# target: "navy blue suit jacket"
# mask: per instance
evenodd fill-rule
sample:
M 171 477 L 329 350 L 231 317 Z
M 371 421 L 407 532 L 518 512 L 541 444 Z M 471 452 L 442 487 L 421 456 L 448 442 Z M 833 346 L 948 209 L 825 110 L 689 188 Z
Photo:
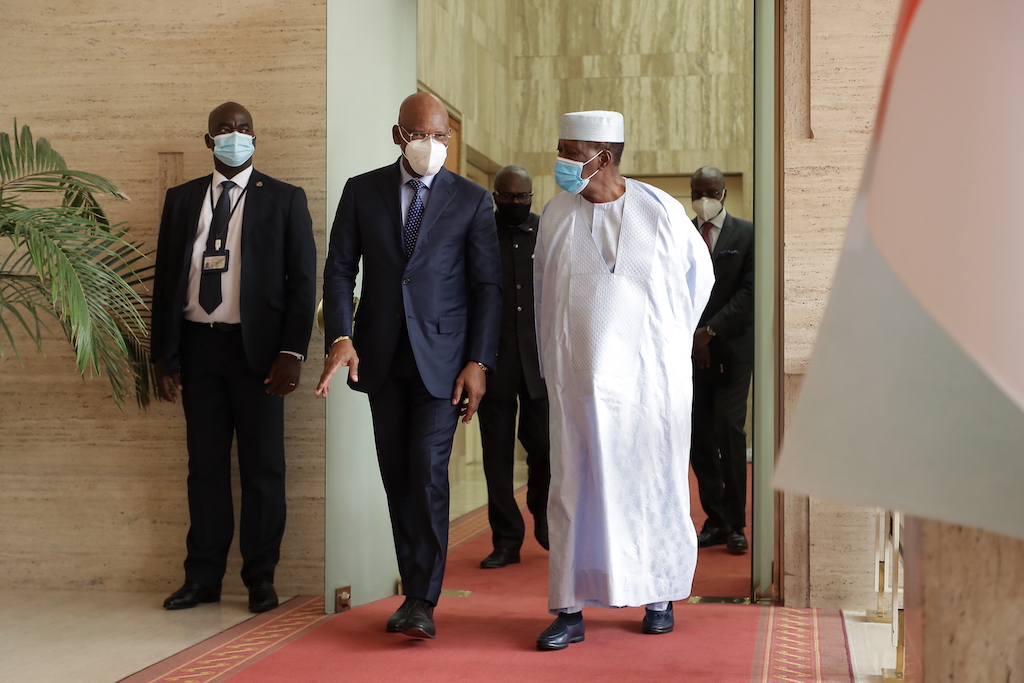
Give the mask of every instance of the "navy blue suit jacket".
M 399 162 L 350 179 L 345 186 L 332 229 L 324 277 L 324 312 L 327 346 L 341 335 L 351 335 L 359 359 L 358 382 L 349 384 L 357 390 L 373 394 L 385 380 L 404 321 L 423 384 L 434 398 L 450 398 L 458 375 L 470 360 L 495 368 L 501 312 L 501 263 L 491 198 L 485 189 L 442 168 L 432 183 L 414 251 L 407 260 L 403 250 Z M 353 299 L 361 258 L 363 279 L 358 310 L 353 322 Z
M 302 189 L 253 170 L 246 193 L 241 236 L 240 313 L 244 348 L 250 367 L 257 373 L 267 373 L 280 351 L 292 351 L 306 356 L 315 307 L 316 248 L 305 194 Z M 152 302 L 151 360 L 162 359 L 165 373 L 180 372 L 179 338 L 193 246 L 203 203 L 207 201 L 212 175 L 208 175 L 167 190 L 158 240 Z

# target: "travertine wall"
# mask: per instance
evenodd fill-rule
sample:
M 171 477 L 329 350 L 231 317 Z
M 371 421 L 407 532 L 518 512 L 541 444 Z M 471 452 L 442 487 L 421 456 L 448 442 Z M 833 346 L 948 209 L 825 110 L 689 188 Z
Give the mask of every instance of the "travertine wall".
M 49 140 L 73 168 L 99 173 L 118 183 L 131 198 L 131 203 L 104 202 L 113 220 L 127 223 L 134 238 L 154 250 L 161 200 L 157 190 L 158 153 L 183 152 L 184 180 L 211 172 L 212 160 L 202 141 L 208 112 L 223 100 L 238 100 L 252 111 L 257 135 L 256 168 L 307 190 L 322 263 L 325 225 L 325 0 L 308 0 L 284 4 L 266 0 L 153 3 L 39 0 L 6 0 L 0 30 L 4 67 L 0 125 L 9 132 L 14 118 Z M 24 368 L 9 359 L 0 369 L 0 571 L 7 586 L 163 591 L 181 584 L 187 516 L 185 497 L 186 455 L 180 405 L 159 404 L 142 413 L 130 405 L 122 414 L 113 406 L 105 378 L 82 380 L 75 374 L 72 353 L 57 341 L 47 344 L 45 358 L 23 345 Z M 323 406 L 311 396 L 318 367 L 307 363 L 298 393 L 287 400 L 288 488 L 289 520 L 276 584 L 283 594 L 318 593 L 322 588 L 323 540 Z M 233 551 L 224 590 L 242 593 L 237 552 Z
M 925 683 L 952 681 L 959 683 L 1021 683 L 1024 679 L 1024 541 L 967 527 L 924 520 L 921 524 L 922 627 L 923 631 L 922 663 Z
M 858 0 L 851 2 L 825 0 L 785 0 L 785 275 L 785 359 L 787 411 L 791 408 L 807 365 L 827 299 L 867 152 L 899 0 Z M 874 511 L 837 502 L 787 495 L 785 529 L 786 551 L 786 600 L 789 605 L 857 609 L 869 607 L 873 593 Z
M 714 164 L 727 173 L 742 173 L 749 184 L 751 171 L 752 127 L 752 3 L 740 0 L 631 3 L 617 0 L 578 0 L 507 2 L 503 0 L 419 0 L 419 78 L 423 86 L 443 98 L 462 117 L 464 143 L 497 164 L 518 163 L 535 175 L 535 207 L 539 208 L 557 192 L 552 173 L 560 114 L 584 109 L 615 109 L 625 114 L 626 144 L 621 170 L 628 175 L 688 175 L 701 165 Z M 746 215 L 750 215 L 751 193 L 747 192 Z

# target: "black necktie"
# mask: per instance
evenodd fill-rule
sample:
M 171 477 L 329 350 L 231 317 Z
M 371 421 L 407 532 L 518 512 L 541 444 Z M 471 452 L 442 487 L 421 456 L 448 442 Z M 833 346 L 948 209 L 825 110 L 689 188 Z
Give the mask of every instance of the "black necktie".
M 229 191 L 236 184 L 228 179 L 221 183 L 221 193 L 213 212 L 206 248 L 206 251 L 223 251 L 226 246 L 226 238 L 231 211 Z M 199 304 L 210 315 L 222 302 L 221 271 L 201 273 L 199 296 Z M 218 249 L 217 240 L 221 243 Z

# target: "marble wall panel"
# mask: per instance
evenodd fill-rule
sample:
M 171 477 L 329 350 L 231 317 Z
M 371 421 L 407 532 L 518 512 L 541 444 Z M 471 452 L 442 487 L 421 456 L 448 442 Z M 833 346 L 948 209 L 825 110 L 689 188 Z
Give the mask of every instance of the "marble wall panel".
M 463 113 L 465 144 L 499 164 L 518 163 L 535 175 L 535 205 L 539 208 L 558 191 L 551 172 L 561 113 L 591 108 L 618 109 L 626 116 L 627 141 L 622 172 L 634 175 L 684 175 L 709 162 L 720 166 L 724 172 L 750 174 L 752 100 L 752 4 L 743 0 L 625 3 L 612 0 L 563 0 L 559 2 L 494 3 L 485 10 L 480 2 L 420 0 L 420 82 Z M 460 34 L 489 49 L 476 53 L 476 64 L 462 66 L 459 60 L 466 58 L 457 45 L 451 52 L 425 48 L 443 35 L 458 44 Z M 493 70 L 492 64 L 504 65 L 504 70 Z
M 923 665 L 925 682 L 955 681 L 959 683 L 1020 682 L 1024 680 L 1024 541 L 967 527 L 926 520 L 922 524 L 923 627 Z

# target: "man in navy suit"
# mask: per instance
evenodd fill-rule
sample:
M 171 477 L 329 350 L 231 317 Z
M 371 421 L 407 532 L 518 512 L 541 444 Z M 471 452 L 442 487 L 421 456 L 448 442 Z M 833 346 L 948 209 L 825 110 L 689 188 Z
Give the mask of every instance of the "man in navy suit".
M 188 498 L 191 524 L 186 541 L 185 584 L 163 602 L 166 609 L 183 609 L 218 600 L 234 528 L 231 488 L 231 444 L 236 436 L 242 494 L 239 543 L 243 561 L 241 576 L 249 592 L 249 610 L 263 613 L 279 604 L 273 582 L 285 525 L 284 398 L 297 386 L 311 331 L 315 302 L 315 244 L 304 190 L 281 182 L 252 169 L 255 133 L 250 113 L 240 104 L 228 101 L 210 112 L 206 145 L 213 150 L 215 173 L 167 190 L 159 234 L 152 302 L 151 356 L 160 398 L 174 402 L 176 390 L 182 392 L 189 455 Z
M 347 365 L 351 389 L 368 393 L 380 469 L 388 501 L 399 567 L 406 600 L 388 621 L 386 630 L 417 638 L 435 638 L 433 611 L 440 595 L 447 550 L 449 502 L 448 463 L 459 416 L 468 424 L 485 392 L 485 374 L 495 367 L 501 312 L 501 264 L 492 204 L 486 190 L 442 168 L 450 138 L 449 114 L 439 98 L 420 92 L 403 101 L 392 134 L 403 155 L 396 163 L 350 179 L 345 186 L 332 229 L 324 277 L 324 314 L 328 354 L 316 394 L 327 395 L 332 375 Z M 353 322 L 353 297 L 360 258 L 364 272 L 359 305 Z
M 693 341 L 694 389 L 692 420 L 691 465 L 698 481 L 698 490 L 702 506 L 708 517 L 698 539 L 699 548 L 725 543 L 730 551 L 740 554 L 749 548 L 745 535 L 747 474 L 745 421 L 753 363 L 753 223 L 728 215 L 724 207 L 726 192 L 723 173 L 715 167 L 706 166 L 697 170 L 691 178 L 691 199 L 697 216 L 694 223 L 711 252 L 715 275 L 715 284 L 708 304 L 700 319 Z

